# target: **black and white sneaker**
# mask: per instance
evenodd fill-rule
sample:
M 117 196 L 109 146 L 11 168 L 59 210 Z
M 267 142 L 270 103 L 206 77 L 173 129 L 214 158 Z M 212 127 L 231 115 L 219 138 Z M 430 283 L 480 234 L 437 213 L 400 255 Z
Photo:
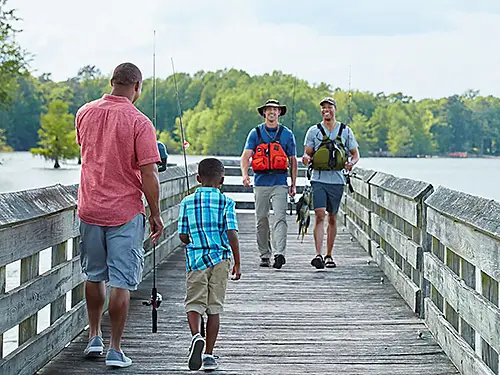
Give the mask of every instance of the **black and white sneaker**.
M 205 344 L 204 338 L 198 333 L 192 337 L 191 343 L 189 351 L 189 356 L 188 365 L 190 370 L 199 370 L 202 365 L 202 355 Z

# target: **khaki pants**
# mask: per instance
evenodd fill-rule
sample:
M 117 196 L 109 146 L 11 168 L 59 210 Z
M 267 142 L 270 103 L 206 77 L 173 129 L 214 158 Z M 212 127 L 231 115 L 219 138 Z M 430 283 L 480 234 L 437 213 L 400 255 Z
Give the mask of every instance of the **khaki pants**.
M 274 249 L 274 254 L 281 254 L 285 255 L 287 231 L 287 223 L 286 219 L 288 190 L 288 186 L 260 186 L 254 187 L 256 216 L 257 242 L 261 258 L 271 258 Z M 271 237 L 270 230 L 270 222 L 269 218 L 270 202 L 272 203 L 274 214 L 274 220 Z

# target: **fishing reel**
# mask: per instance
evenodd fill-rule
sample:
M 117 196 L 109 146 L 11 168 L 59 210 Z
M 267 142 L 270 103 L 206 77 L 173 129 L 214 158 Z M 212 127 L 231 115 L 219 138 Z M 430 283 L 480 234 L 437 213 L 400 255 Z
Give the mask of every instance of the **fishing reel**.
M 162 296 L 160 293 L 156 293 L 156 308 L 158 308 L 161 304 L 162 300 Z M 142 304 L 146 306 L 152 306 L 154 301 L 153 296 L 150 297 L 152 298 L 148 301 L 143 301 Z

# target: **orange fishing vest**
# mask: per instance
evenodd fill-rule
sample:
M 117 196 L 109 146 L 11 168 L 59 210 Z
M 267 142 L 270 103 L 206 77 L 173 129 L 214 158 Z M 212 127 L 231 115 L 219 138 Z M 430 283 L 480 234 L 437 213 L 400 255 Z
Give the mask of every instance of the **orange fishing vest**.
M 280 125 L 274 139 L 269 143 L 264 143 L 259 126 L 255 128 L 258 136 L 258 144 L 254 152 L 251 165 L 254 172 L 263 173 L 286 173 L 288 168 L 288 157 L 279 141 L 284 128 Z

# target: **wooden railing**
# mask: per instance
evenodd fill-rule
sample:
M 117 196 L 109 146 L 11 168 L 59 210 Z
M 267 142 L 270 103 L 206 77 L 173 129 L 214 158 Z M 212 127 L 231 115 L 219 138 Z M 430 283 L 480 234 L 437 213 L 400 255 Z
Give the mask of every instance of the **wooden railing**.
M 429 298 L 425 299 L 426 322 L 438 341 L 463 374 L 499 374 L 500 332 L 499 286 L 500 276 L 500 203 L 439 187 L 425 202 L 427 213 L 427 231 L 429 238 L 429 251 L 424 254 L 424 276 L 429 282 Z
M 76 213 L 77 185 L 68 186 L 57 185 L 45 188 L 0 195 L 0 374 L 33 374 L 51 359 L 85 328 L 87 320 L 79 255 L 79 220 Z M 156 262 L 160 262 L 180 244 L 177 234 L 177 221 L 180 200 L 187 194 L 185 171 L 184 167 L 172 167 L 160 174 L 161 188 L 160 201 L 165 230 L 156 247 Z M 17 348 L 3 356 L 3 337 L 11 328 L 18 331 Z M 146 223 L 144 276 L 151 271 L 153 264 L 151 243 L 147 239 L 150 224 Z M 19 286 L 6 292 L 7 270 L 20 274 Z M 190 189 L 196 188 L 196 165 L 189 165 L 188 170 Z M 40 316 L 48 305 L 49 320 L 42 322 Z M 39 274 L 41 262 L 47 269 L 43 274 Z M 48 248 L 52 254 L 46 255 Z
M 340 220 L 373 258 L 411 308 L 424 319 L 431 332 L 462 374 L 499 374 L 500 334 L 499 284 L 500 278 L 500 203 L 440 187 L 435 190 L 429 183 L 397 177 L 383 173 L 357 168 L 352 182 L 354 194 L 345 193 L 341 205 Z
M 500 203 L 440 187 L 436 189 L 428 183 L 401 178 L 375 171 L 356 168 L 352 182 L 354 193 L 345 192 L 338 218 L 373 258 L 413 311 L 424 319 L 431 332 L 462 374 L 481 374 L 490 375 L 499 373 L 500 332 L 499 286 L 500 276 Z M 0 374 L 32 374 L 56 354 L 83 329 L 87 321 L 79 260 L 78 219 L 75 212 L 77 187 L 57 185 L 49 188 L 0 195 L 0 326 L 1 335 L 11 328 L 18 329 L 18 347 L 0 360 Z M 183 167 L 173 167 L 161 174 L 161 208 L 166 230 L 157 249 L 158 263 L 180 245 L 176 232 L 179 203 L 186 192 L 185 172 Z M 6 269 L 19 260 L 20 286 L 6 292 Z M 239 194 L 251 195 L 253 188 L 243 188 L 239 182 L 224 184 L 223 191 L 230 195 Z M 238 162 L 225 160 L 227 177 L 241 176 Z M 50 248 L 50 268 L 39 276 L 42 253 Z M 47 327 L 39 332 L 39 314 L 48 305 L 50 312 Z M 146 240 L 145 275 L 152 269 L 151 244 Z M 189 169 L 191 191 L 196 185 L 196 166 L 192 164 Z M 253 199 L 237 200 L 238 208 L 253 208 Z M 298 195 L 303 190 L 305 169 L 299 168 Z

